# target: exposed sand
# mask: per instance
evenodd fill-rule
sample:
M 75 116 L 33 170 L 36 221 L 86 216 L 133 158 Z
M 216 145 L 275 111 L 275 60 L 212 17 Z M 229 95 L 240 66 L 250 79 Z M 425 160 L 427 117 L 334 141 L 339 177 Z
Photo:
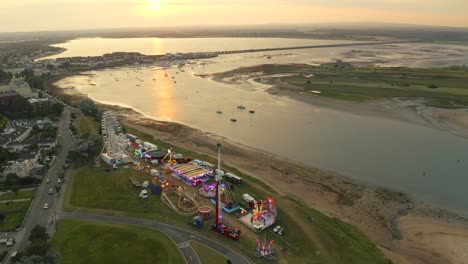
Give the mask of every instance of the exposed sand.
M 227 164 L 237 168 L 243 172 L 260 179 L 283 195 L 292 196 L 330 216 L 335 216 L 357 227 L 379 246 L 383 253 L 395 263 L 467 263 L 468 241 L 468 224 L 465 220 L 446 212 L 429 208 L 412 202 L 403 194 L 391 192 L 380 189 L 374 190 L 358 184 L 349 179 L 324 170 L 303 167 L 279 159 L 271 155 L 231 142 L 227 139 L 176 123 L 161 122 L 144 117 L 131 109 L 126 109 L 116 106 L 100 105 L 100 107 L 114 110 L 120 115 L 122 122 L 175 145 L 216 157 L 216 143 L 223 143 L 223 159 Z M 399 102 L 379 102 L 371 104 L 360 104 L 331 100 L 318 100 L 313 96 L 298 96 L 293 92 L 273 87 L 270 91 L 315 103 L 319 103 L 339 110 L 354 111 L 360 114 L 379 115 L 430 125 L 412 106 L 408 107 Z M 449 109 L 433 114 L 423 111 L 430 120 L 445 118 L 450 125 L 454 119 L 468 127 L 468 114 L 453 119 Z M 70 101 L 79 101 L 85 99 L 85 95 L 77 95 L 73 89 L 54 89 L 54 92 Z M 298 224 L 302 226 L 305 233 L 312 239 L 314 235 L 306 221 L 298 220 Z M 281 208 L 288 208 L 284 204 Z M 293 216 L 295 212 L 288 212 Z

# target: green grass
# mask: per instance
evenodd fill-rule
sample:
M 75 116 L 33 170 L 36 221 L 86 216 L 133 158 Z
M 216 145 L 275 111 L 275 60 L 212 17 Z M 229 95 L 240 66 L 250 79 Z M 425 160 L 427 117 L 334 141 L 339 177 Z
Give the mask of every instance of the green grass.
M 78 132 L 78 136 L 91 135 L 99 135 L 99 124 L 98 122 L 94 120 L 94 118 L 87 116 L 80 116 L 75 122 L 75 128 L 76 126 Z
M 25 216 L 31 202 L 32 201 L 25 201 L 23 202 L 15 202 L 8 204 L 4 203 L 0 203 L 0 213 L 4 214 L 5 218 L 2 220 L 0 220 L 0 231 L 6 231 L 14 229 L 20 226 Z
M 66 264 L 69 263 L 77 264 L 82 263 L 90 264 L 95 263 L 111 263 L 115 264 L 140 263 L 185 263 L 184 259 L 174 242 L 164 234 L 154 229 L 140 227 L 128 225 L 104 223 L 78 220 L 59 220 L 57 227 L 57 231 L 53 237 L 52 242 L 52 246 L 60 254 L 60 263 Z
M 7 124 L 8 124 L 8 118 L 0 114 L 0 132 L 2 132 Z
M 364 101 L 395 98 L 426 98 L 426 105 L 449 108 L 468 107 L 468 67 L 458 66 L 447 68 L 432 68 L 428 69 L 397 67 L 355 67 L 347 63 L 330 63 L 316 66 L 298 64 L 288 65 L 264 65 L 234 70 L 232 73 L 241 71 L 261 71 L 266 74 L 291 73 L 293 76 L 281 77 L 282 81 L 303 88 L 303 92 L 320 91 L 319 96 L 351 101 Z M 315 76 L 308 78 L 304 76 L 311 73 Z
M 195 241 L 191 241 L 190 244 L 197 254 L 202 264 L 212 264 L 225 263 L 227 262 L 227 258 L 223 255 Z
M 129 216 L 156 219 L 163 221 L 175 221 L 180 219 L 179 223 L 185 223 L 185 219 L 181 219 L 178 215 L 161 202 L 159 196 L 150 195 L 148 199 L 143 200 L 138 196 L 140 189 L 132 185 L 128 177 L 133 176 L 141 182 L 145 180 L 150 180 L 149 174 L 143 174 L 133 169 L 125 170 L 121 168 L 112 172 L 107 172 L 102 168 L 82 167 L 71 171 L 68 187 L 65 196 L 64 205 L 64 209 L 68 210 L 72 210 L 83 207 L 97 209 L 105 209 L 107 213 L 122 215 L 122 212 Z
M 32 190 L 19 190 L 17 193 L 13 192 L 8 192 L 0 194 L 0 201 L 6 200 L 10 200 L 23 199 L 33 198 L 34 194 L 36 190 L 34 189 L 30 189 Z
M 238 201 L 242 201 L 241 194 L 247 193 L 259 198 L 270 196 L 277 201 L 280 217 L 278 224 L 286 226 L 286 232 L 284 236 L 278 236 L 270 230 L 264 231 L 268 238 L 275 240 L 274 248 L 286 247 L 290 249 L 287 253 L 279 252 L 278 257 L 278 262 L 295 263 L 386 263 L 384 256 L 366 236 L 355 228 L 337 219 L 328 217 L 315 210 L 307 208 L 300 202 L 288 197 L 281 196 L 261 181 L 247 175 L 230 166 L 222 165 L 225 169 L 243 177 L 244 183 L 234 189 Z M 224 216 L 231 219 L 232 225 L 241 227 L 243 231 L 241 241 L 234 241 L 219 235 L 209 230 L 212 220 L 207 221 L 201 230 L 196 230 L 187 224 L 191 217 L 183 217 L 178 215 L 162 203 L 159 196 L 150 195 L 145 201 L 138 197 L 139 188 L 133 187 L 128 177 L 133 176 L 141 182 L 149 179 L 149 175 L 141 173 L 131 168 L 127 169 L 120 168 L 112 172 L 106 172 L 101 168 L 82 167 L 72 170 L 68 186 L 65 194 L 64 209 L 70 211 L 78 210 L 88 212 L 153 219 L 190 229 L 203 235 L 217 240 L 251 257 L 258 236 L 231 216 Z M 162 148 L 166 148 L 170 145 L 160 140 L 154 140 L 151 136 L 129 127 L 125 127 L 128 132 L 134 134 L 144 141 L 150 141 Z M 173 145 L 174 151 L 214 163 L 214 158 L 184 149 Z M 310 232 L 314 235 L 313 239 L 303 233 L 304 220 Z M 256 263 L 268 263 L 261 259 L 252 259 Z M 307 220 L 309 216 L 314 216 L 315 222 Z M 201 202 L 209 204 L 208 200 Z

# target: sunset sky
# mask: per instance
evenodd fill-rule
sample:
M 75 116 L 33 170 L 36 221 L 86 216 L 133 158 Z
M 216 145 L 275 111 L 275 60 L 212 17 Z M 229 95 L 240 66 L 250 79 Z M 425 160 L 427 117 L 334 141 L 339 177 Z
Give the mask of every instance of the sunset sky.
M 51 30 L 134 27 L 144 27 L 206 25 L 233 25 L 283 23 L 359 22 L 388 22 L 416 24 L 468 27 L 468 0 L 462 0 L 239 0 L 235 1 L 229 0 L 20 0 L 0 0 L 0 32 Z

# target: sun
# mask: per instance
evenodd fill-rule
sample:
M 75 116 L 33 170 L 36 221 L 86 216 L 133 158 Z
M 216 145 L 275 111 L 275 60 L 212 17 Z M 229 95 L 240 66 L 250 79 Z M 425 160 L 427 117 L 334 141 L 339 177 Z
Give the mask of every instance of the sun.
M 148 6 L 147 4 L 148 11 L 150 11 L 152 13 L 156 13 L 160 11 L 161 9 L 161 1 L 159 0 L 148 0 Z

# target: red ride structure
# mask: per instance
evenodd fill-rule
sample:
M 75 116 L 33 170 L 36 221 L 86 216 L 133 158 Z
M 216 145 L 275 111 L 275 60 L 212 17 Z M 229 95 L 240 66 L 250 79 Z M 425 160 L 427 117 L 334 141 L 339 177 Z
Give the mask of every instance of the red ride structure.
M 241 230 L 241 229 L 236 227 L 232 229 L 223 223 L 219 221 L 221 217 L 219 213 L 219 199 L 220 201 L 219 192 L 219 186 L 222 179 L 222 177 L 220 173 L 221 169 L 221 144 L 217 143 L 218 153 L 218 169 L 216 172 L 216 182 L 215 209 L 215 224 L 212 225 L 212 230 L 234 240 L 238 240 L 240 238 Z

